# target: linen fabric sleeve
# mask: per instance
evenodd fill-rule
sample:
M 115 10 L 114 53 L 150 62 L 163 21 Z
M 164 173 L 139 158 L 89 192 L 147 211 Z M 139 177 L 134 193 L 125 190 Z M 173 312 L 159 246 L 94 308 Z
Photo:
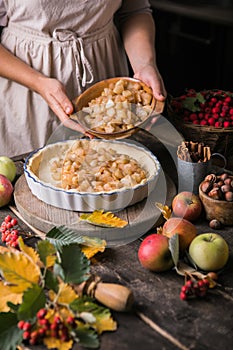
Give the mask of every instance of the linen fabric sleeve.
M 0 26 L 2 27 L 6 26 L 8 21 L 6 7 L 5 9 L 4 1 L 2 0 L 0 0 Z
M 150 14 L 152 13 L 152 9 L 149 1 L 147 0 L 123 0 L 121 6 L 116 14 L 116 19 L 119 25 L 133 15 L 142 13 L 146 13 Z

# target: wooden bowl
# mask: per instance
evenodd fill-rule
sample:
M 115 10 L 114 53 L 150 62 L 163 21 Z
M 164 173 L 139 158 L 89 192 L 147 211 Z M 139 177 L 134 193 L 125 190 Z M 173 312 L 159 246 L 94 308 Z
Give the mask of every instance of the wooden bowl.
M 151 88 L 150 88 L 145 84 L 141 81 L 133 78 L 127 77 L 117 77 L 103 80 L 95 84 L 83 92 L 80 96 L 76 97 L 73 101 L 76 113 L 72 114 L 70 119 L 74 120 L 84 127 L 87 132 L 97 137 L 107 139 L 117 139 L 124 138 L 128 137 L 137 132 L 140 127 L 153 115 L 153 117 L 162 113 L 164 108 L 164 102 L 157 101 L 154 97 L 152 97 L 151 104 L 150 103 L 151 110 L 146 119 L 141 122 L 136 123 L 133 127 L 126 130 L 119 131 L 110 133 L 99 132 L 90 128 L 85 121 L 84 117 L 84 113 L 80 113 L 84 107 L 87 107 L 89 102 L 94 99 L 100 96 L 103 90 L 107 87 L 112 83 L 114 84 L 120 80 L 131 82 L 140 83 L 144 91 L 151 93 L 153 96 Z
M 209 222 L 210 221 L 214 219 L 218 220 L 220 223 L 226 226 L 232 226 L 233 224 L 233 202 L 228 202 L 224 200 L 218 200 L 210 198 L 210 197 L 201 190 L 202 182 L 199 187 L 199 196 L 204 208 L 206 214 L 206 218 Z

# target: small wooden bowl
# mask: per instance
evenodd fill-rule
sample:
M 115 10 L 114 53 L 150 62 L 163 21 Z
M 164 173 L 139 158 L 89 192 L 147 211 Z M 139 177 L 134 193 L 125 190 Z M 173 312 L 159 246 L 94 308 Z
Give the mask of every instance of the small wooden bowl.
M 210 221 L 214 219 L 218 220 L 220 223 L 226 226 L 232 226 L 233 224 L 233 202 L 228 202 L 224 200 L 218 200 L 210 198 L 210 197 L 201 190 L 201 188 L 202 182 L 199 187 L 199 196 L 204 208 L 206 214 L 206 218 L 209 222 Z
M 110 133 L 105 133 L 90 129 L 90 127 L 86 124 L 82 113 L 77 113 L 82 110 L 83 107 L 87 107 L 89 102 L 94 99 L 100 96 L 104 88 L 108 87 L 110 83 L 116 84 L 115 83 L 120 80 L 124 80 L 130 82 L 140 83 L 143 88 L 146 92 L 150 92 L 152 95 L 152 90 L 145 84 L 140 80 L 128 77 L 117 77 L 103 80 L 93 85 L 86 90 L 80 95 L 73 100 L 74 105 L 76 114 L 71 115 L 71 119 L 74 120 L 84 127 L 87 132 L 97 137 L 107 139 L 117 139 L 124 138 L 128 137 L 137 132 L 139 127 L 142 126 L 153 114 L 153 117 L 162 113 L 164 108 L 164 102 L 158 101 L 153 97 L 151 103 L 151 111 L 145 120 L 134 125 L 133 128 L 116 132 Z

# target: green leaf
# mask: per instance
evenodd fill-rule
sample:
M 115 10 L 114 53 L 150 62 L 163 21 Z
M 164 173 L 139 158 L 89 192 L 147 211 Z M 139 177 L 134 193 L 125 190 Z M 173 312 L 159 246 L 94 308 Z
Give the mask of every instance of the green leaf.
M 37 285 L 34 285 L 34 286 L 26 291 L 23 296 L 23 300 L 18 310 L 18 318 L 23 320 L 27 320 L 31 319 L 36 315 L 37 311 L 45 306 L 46 300 L 45 294 L 43 289 Z
M 96 329 L 99 334 L 100 334 L 104 331 L 112 331 L 116 330 L 117 326 L 116 322 L 112 319 L 110 310 L 104 306 L 102 306 L 96 303 L 95 300 L 87 296 L 83 296 L 83 297 L 75 299 L 71 304 L 70 302 L 70 307 L 76 314 L 79 317 L 92 326 L 92 328 Z M 90 317 L 95 320 L 87 321 L 91 318 Z
M 200 110 L 200 108 L 199 104 L 205 102 L 205 100 L 204 96 L 200 93 L 196 93 L 196 96 L 194 97 L 186 97 L 182 102 L 183 107 L 193 112 L 196 112 Z
M 37 243 L 37 250 L 39 254 L 41 260 L 46 267 L 51 265 L 49 263 L 50 258 L 54 256 L 56 254 L 56 250 L 54 245 L 52 244 L 47 240 L 42 240 Z
M 103 244 L 101 239 L 96 237 L 92 238 L 87 236 L 79 236 L 77 233 L 70 229 L 64 226 L 58 226 L 60 227 L 55 227 L 50 230 L 47 234 L 46 237 L 56 248 L 56 249 L 60 251 L 63 246 L 68 245 L 74 243 L 90 246 L 99 246 Z
M 7 313 L 0 313 L 0 349 L 9 350 L 15 350 L 17 345 L 21 343 L 22 341 L 22 332 L 17 326 L 18 321 L 17 316 L 16 314 L 9 312 Z
M 75 331 L 74 329 L 75 334 L 75 338 L 78 343 L 82 346 L 89 348 L 98 348 L 100 344 L 99 341 L 97 333 L 92 329 L 91 329 L 84 325 L 83 328 L 80 324 L 79 326 Z
M 58 292 L 58 281 L 56 277 L 56 274 L 51 271 L 52 270 L 47 270 L 45 276 L 45 285 L 47 289 L 51 289 L 52 290 L 56 293 Z M 59 273 L 58 274 L 59 276 Z
M 15 304 L 11 302 L 7 302 L 7 304 L 11 310 L 11 311 L 16 313 L 20 305 L 21 304 Z
M 79 313 L 83 312 L 87 312 L 91 313 L 96 317 L 99 315 L 107 315 L 111 316 L 109 309 L 96 303 L 94 299 L 88 296 L 84 296 L 74 300 L 70 305 L 70 308 L 74 311 Z
M 171 253 L 174 264 L 177 267 L 179 260 L 179 235 L 177 234 L 175 234 L 169 238 L 169 249 Z
M 86 257 L 82 251 L 78 244 L 71 244 L 67 246 L 63 246 L 60 255 L 61 261 L 60 265 L 63 271 L 64 276 L 60 275 L 66 283 L 77 283 L 77 284 L 81 283 L 89 278 L 90 268 L 90 262 Z
M 65 273 L 61 265 L 57 263 L 54 265 L 53 272 L 55 276 L 59 276 L 64 282 L 65 278 Z

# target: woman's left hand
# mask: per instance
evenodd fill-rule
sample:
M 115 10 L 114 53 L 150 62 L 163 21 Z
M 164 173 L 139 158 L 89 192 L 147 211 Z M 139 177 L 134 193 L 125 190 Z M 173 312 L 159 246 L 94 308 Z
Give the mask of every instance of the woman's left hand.
M 143 67 L 138 71 L 134 73 L 134 78 L 142 80 L 147 85 L 152 88 L 153 94 L 156 99 L 157 100 L 161 101 L 165 101 L 167 94 L 164 84 L 163 80 L 156 66 L 151 65 L 147 65 Z

